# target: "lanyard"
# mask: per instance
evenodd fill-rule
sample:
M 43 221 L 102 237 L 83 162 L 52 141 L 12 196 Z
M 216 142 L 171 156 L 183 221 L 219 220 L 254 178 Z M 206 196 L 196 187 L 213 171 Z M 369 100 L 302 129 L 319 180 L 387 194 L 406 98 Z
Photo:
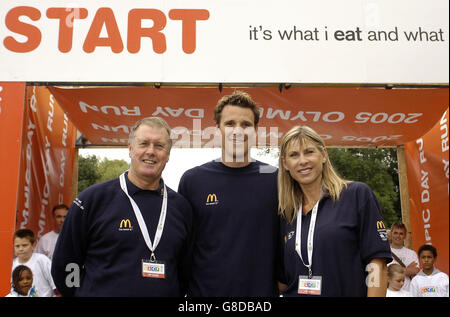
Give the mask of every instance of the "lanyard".
M 164 227 L 167 210 L 167 192 L 165 184 L 164 185 L 163 199 L 159 221 L 155 235 L 154 241 L 153 245 L 149 235 L 148 231 L 140 210 L 133 198 L 128 194 L 125 178 L 125 172 L 120 175 L 120 184 L 122 189 L 128 197 L 132 206 L 134 212 L 140 228 L 141 232 L 146 243 L 151 252 L 151 256 L 150 260 L 154 262 L 156 259 L 154 253 L 155 250 L 158 245 L 161 238 Z
M 307 242 L 308 265 L 304 263 L 302 256 L 301 249 L 301 239 L 302 217 L 303 213 L 302 212 L 302 205 L 301 203 L 297 215 L 296 240 L 295 241 L 295 249 L 299 256 L 302 262 L 308 269 L 309 274 L 308 276 L 311 280 L 312 276 L 312 265 L 313 243 L 313 239 L 315 227 L 317 216 L 318 207 L 320 200 L 321 194 L 319 199 L 314 206 L 312 211 L 310 224 L 308 233 Z

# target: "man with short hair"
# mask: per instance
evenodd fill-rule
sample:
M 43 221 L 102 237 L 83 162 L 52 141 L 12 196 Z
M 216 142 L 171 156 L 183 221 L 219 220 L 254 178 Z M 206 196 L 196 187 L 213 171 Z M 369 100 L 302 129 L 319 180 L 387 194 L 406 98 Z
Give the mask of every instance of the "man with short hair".
M 54 224 L 54 229 L 43 235 L 39 240 L 36 247 L 35 252 L 43 254 L 47 256 L 51 261 L 53 256 L 54 251 L 57 240 L 69 208 L 64 204 L 60 204 L 53 207 L 52 212 Z
M 129 140 L 130 169 L 115 179 L 91 186 L 82 192 L 75 200 L 70 208 L 56 246 L 52 266 L 52 274 L 58 289 L 63 296 L 81 296 L 85 297 L 100 296 L 140 297 L 153 296 L 183 296 L 186 290 L 192 222 L 192 211 L 188 202 L 181 196 L 165 185 L 161 175 L 169 159 L 171 147 L 170 128 L 162 118 L 150 117 L 139 120 L 131 130 Z
M 394 263 L 397 263 L 404 267 L 405 267 L 405 279 L 404 284 L 401 290 L 410 292 L 409 291 L 411 279 L 419 272 L 419 262 L 418 257 L 415 251 L 407 248 L 404 245 L 404 241 L 406 238 L 407 230 L 405 225 L 401 222 L 395 222 L 391 227 L 391 252 L 393 256 L 393 260 L 388 266 Z
M 181 178 L 178 191 L 192 204 L 194 215 L 194 239 L 191 277 L 188 289 L 188 296 L 235 297 L 276 296 L 278 292 L 276 281 L 276 254 L 279 226 L 277 212 L 277 169 L 261 162 L 250 159 L 250 149 L 254 140 L 259 117 L 259 108 L 247 93 L 238 91 L 222 98 L 216 106 L 214 118 L 221 135 L 223 157 L 186 171 Z

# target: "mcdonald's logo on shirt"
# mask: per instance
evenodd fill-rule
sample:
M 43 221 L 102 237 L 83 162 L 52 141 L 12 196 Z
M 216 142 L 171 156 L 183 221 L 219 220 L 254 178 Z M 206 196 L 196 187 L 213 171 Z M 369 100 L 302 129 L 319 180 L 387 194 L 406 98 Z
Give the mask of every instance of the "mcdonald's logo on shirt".
M 206 204 L 207 206 L 212 205 L 217 205 L 219 202 L 216 194 L 214 193 L 210 193 L 209 195 L 208 193 L 206 200 Z
M 133 227 L 131 225 L 131 221 L 128 219 L 123 219 L 120 221 L 119 230 L 120 231 L 132 231 Z
M 378 233 L 382 241 L 388 241 L 388 236 L 385 225 L 383 221 L 377 221 L 377 223 L 376 224 Z

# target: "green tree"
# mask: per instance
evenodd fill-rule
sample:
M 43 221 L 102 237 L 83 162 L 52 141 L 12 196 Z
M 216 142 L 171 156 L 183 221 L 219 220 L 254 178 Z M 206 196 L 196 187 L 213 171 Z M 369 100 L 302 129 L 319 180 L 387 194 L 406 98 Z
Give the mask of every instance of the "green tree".
M 85 157 L 79 155 L 78 164 L 78 194 L 85 189 L 90 186 L 96 183 L 100 177 L 98 168 L 99 164 L 99 159 L 94 155 Z
M 129 168 L 129 164 L 126 161 L 122 160 L 108 160 L 106 157 L 104 160 L 100 162 L 98 170 L 100 175 L 98 182 L 102 182 L 108 180 L 119 177 L 123 172 Z
M 85 157 L 79 155 L 78 183 L 78 194 L 89 186 L 108 180 L 119 177 L 123 172 L 129 168 L 129 164 L 123 160 L 109 160 L 106 158 L 100 161 L 98 157 L 94 155 L 92 155 Z
M 399 195 L 398 168 L 397 162 L 396 149 L 392 148 L 380 148 L 376 149 L 358 148 L 353 149 L 341 148 L 329 148 L 328 151 L 331 162 L 336 169 L 343 178 L 351 180 L 364 182 L 369 185 L 376 195 L 380 205 L 386 225 L 389 227 L 392 223 L 401 218 L 401 211 Z

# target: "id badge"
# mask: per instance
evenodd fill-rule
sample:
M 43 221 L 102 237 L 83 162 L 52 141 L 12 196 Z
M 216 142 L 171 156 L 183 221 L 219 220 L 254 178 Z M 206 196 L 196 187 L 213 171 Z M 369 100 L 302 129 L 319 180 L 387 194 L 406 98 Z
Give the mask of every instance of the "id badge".
M 143 277 L 154 278 L 159 278 L 164 279 L 165 277 L 165 266 L 164 262 L 157 261 L 143 260 L 142 261 L 142 275 Z
M 299 276 L 298 294 L 319 295 L 321 295 L 322 281 L 322 277 L 320 276 L 312 276 L 312 278 L 308 278 L 308 276 Z

